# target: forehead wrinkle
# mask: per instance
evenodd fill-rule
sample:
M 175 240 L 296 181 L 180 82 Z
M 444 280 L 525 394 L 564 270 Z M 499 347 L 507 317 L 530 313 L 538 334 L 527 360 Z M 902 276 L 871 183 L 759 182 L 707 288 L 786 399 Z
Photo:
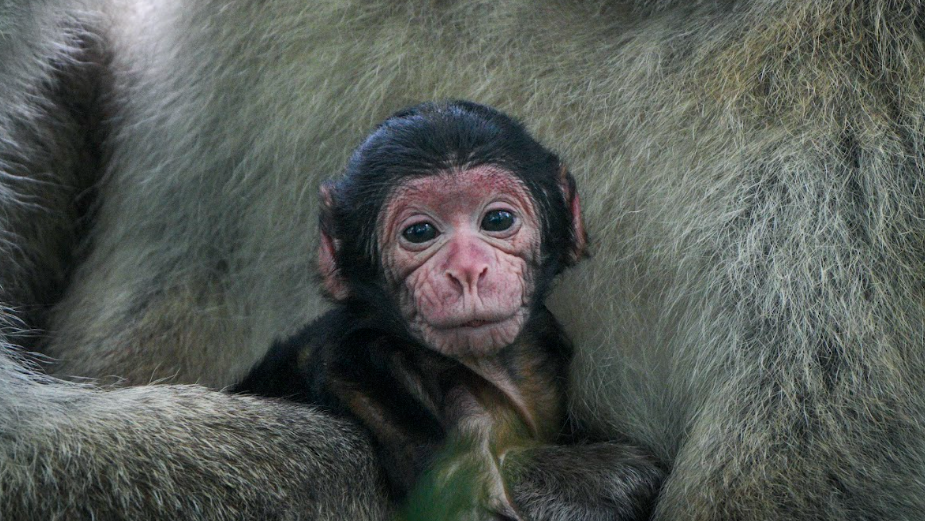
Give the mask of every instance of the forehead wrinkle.
M 385 212 L 391 208 L 395 208 L 394 202 L 399 201 L 407 197 L 425 193 L 429 191 L 431 187 L 421 186 L 418 180 L 443 177 L 448 180 L 452 179 L 455 173 L 452 169 L 442 169 L 431 174 L 412 176 L 402 180 L 398 185 L 391 188 L 386 197 L 386 204 L 381 207 L 378 219 L 379 223 L 384 223 L 383 217 Z
M 380 228 L 386 223 L 384 218 L 385 212 L 396 208 L 396 202 L 401 201 L 408 197 L 424 193 L 429 189 L 415 184 L 415 181 L 426 178 L 446 175 L 445 171 L 431 175 L 410 177 L 403 180 L 389 190 L 386 197 L 385 202 L 379 210 L 379 214 L 376 218 L 380 224 Z M 393 217 L 396 212 L 392 212 Z

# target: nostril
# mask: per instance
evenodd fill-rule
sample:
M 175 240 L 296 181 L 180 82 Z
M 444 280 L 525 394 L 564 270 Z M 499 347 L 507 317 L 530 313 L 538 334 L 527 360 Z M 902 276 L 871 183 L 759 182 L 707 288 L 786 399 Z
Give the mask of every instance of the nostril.
M 452 270 L 448 270 L 446 273 L 447 278 L 451 281 L 451 283 L 457 287 L 460 291 L 464 291 L 465 284 L 464 282 L 458 273 Z

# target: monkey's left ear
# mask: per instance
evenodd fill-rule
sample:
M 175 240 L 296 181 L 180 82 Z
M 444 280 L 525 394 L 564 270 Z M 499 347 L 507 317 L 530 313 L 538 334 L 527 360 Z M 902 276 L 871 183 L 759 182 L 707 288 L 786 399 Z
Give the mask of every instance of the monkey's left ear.
M 333 233 L 333 212 L 334 204 L 332 192 L 333 188 L 331 182 L 325 182 L 320 186 L 321 207 L 320 230 L 320 243 L 318 251 L 318 264 L 324 290 L 334 301 L 344 301 L 349 295 L 349 290 L 345 280 L 337 265 L 337 253 L 340 247 L 340 242 Z
M 559 176 L 559 184 L 572 216 L 572 242 L 570 250 L 566 260 L 569 266 L 573 265 L 582 259 L 590 256 L 587 250 L 588 238 L 585 228 L 581 211 L 580 200 L 575 181 L 565 165 L 560 167 Z

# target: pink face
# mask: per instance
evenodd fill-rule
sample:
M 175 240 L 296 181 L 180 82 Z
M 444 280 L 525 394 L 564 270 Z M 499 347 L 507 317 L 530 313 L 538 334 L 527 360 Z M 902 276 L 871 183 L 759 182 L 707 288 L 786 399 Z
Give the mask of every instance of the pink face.
M 453 357 L 482 356 L 510 344 L 523 328 L 534 289 L 532 266 L 536 263 L 540 248 L 540 228 L 535 209 L 526 187 L 512 174 L 498 167 L 485 166 L 410 180 L 397 187 L 380 215 L 379 244 L 389 283 L 399 288 L 401 310 L 412 330 L 424 343 L 443 353 Z

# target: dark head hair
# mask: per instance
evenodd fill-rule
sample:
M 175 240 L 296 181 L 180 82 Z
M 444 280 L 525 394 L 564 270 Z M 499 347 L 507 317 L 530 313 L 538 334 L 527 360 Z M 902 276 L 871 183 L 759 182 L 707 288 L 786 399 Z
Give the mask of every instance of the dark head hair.
M 495 109 L 467 101 L 425 102 L 399 111 L 380 124 L 352 154 L 343 177 L 326 186 L 333 202 L 328 212 L 322 215 L 322 225 L 327 233 L 339 241 L 337 264 L 344 277 L 351 282 L 377 283 L 382 275 L 380 254 L 376 238 L 377 219 L 392 190 L 407 179 L 487 165 L 495 165 L 513 173 L 524 183 L 532 197 L 542 226 L 542 266 L 550 279 L 567 265 L 566 253 L 573 242 L 571 215 L 560 186 L 560 159 L 534 140 L 520 123 Z

